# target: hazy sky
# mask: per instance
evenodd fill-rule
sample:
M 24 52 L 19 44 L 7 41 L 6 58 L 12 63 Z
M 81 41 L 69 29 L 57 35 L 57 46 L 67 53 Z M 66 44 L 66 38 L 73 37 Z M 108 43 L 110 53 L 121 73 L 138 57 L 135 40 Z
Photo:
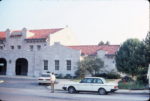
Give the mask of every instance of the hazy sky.
M 149 5 L 147 1 L 145 0 L 2 0 L 0 3 L 0 30 L 5 31 L 8 27 L 12 30 L 19 30 L 25 27 L 28 29 L 32 29 L 55 28 L 61 28 L 66 26 L 67 25 L 71 28 L 74 33 L 79 41 L 80 41 L 80 44 L 98 44 L 99 41 L 103 41 L 105 42 L 108 40 L 112 44 L 120 44 L 124 41 L 129 38 L 137 38 L 141 40 L 145 38 L 148 31 L 149 21 Z

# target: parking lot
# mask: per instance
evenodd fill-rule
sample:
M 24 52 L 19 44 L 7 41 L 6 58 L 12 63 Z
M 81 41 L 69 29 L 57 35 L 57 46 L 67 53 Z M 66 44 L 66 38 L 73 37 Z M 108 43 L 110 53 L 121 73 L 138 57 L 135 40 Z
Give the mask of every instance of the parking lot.
M 148 90 L 138 90 L 134 91 L 130 90 L 119 90 L 115 93 L 111 93 L 107 95 L 99 95 L 96 93 L 89 93 L 85 92 L 74 94 L 69 94 L 67 91 L 63 91 L 61 88 L 64 83 L 69 83 L 73 81 L 68 80 L 64 80 L 62 79 L 58 80 L 59 83 L 55 85 L 55 93 L 51 93 L 49 87 L 47 86 L 42 85 L 38 85 L 37 79 L 36 78 L 26 77 L 10 77 L 0 76 L 0 80 L 5 82 L 1 82 L 0 85 L 0 99 L 3 101 L 42 101 L 81 101 L 92 101 L 90 100 L 99 101 L 138 101 L 146 101 L 149 97 Z

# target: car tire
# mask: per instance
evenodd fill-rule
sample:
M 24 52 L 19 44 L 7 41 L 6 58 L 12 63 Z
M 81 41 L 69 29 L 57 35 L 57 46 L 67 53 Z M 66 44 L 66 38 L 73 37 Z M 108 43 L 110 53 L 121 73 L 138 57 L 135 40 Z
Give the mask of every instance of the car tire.
M 69 87 L 68 90 L 69 93 L 71 94 L 76 93 L 76 89 L 73 87 Z
M 107 93 L 105 89 L 104 88 L 100 88 L 98 91 L 99 95 L 106 95 Z

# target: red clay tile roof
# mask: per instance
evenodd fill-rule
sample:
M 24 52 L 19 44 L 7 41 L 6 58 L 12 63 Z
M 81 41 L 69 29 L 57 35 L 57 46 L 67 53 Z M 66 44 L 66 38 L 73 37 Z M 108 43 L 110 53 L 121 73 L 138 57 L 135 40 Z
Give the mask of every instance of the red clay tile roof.
M 36 39 L 47 38 L 49 34 L 54 34 L 54 33 L 59 31 L 63 29 L 64 28 L 59 28 L 55 29 L 42 29 L 34 30 L 30 30 L 28 31 L 33 33 L 35 34 L 31 37 L 26 38 L 28 39 Z M 6 33 L 4 32 L 0 32 L 0 39 L 5 39 L 6 37 Z M 17 32 L 21 32 L 21 30 L 15 30 L 17 31 L 12 31 L 12 33 Z
M 116 53 L 120 46 L 118 45 L 100 45 L 102 46 L 94 45 L 80 45 L 78 46 L 69 46 L 69 47 L 77 50 L 81 50 L 81 53 L 86 55 L 90 55 L 97 54 L 97 51 L 102 50 L 106 51 L 108 53 L 106 54 L 113 55 Z
M 23 36 L 21 34 L 21 30 L 14 30 L 13 32 L 12 30 L 10 37 L 18 37 Z
M 5 39 L 6 35 L 5 32 L 0 32 L 0 39 Z
M 34 39 L 43 38 L 47 38 L 49 34 L 54 34 L 54 33 L 59 31 L 63 29 L 64 28 L 60 28 L 56 29 L 46 29 L 32 30 L 28 30 L 36 35 L 33 36 L 28 38 L 29 39 Z

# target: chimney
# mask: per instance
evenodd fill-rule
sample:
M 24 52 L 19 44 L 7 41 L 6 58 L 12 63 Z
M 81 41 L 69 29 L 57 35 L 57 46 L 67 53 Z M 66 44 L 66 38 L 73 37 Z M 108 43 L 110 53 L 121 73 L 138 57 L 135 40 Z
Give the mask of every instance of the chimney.
M 6 29 L 5 34 L 6 32 L 6 37 L 7 39 L 10 35 L 11 34 L 10 29 Z
M 27 36 L 27 28 L 23 28 L 21 32 L 22 32 L 22 35 L 25 39 Z

